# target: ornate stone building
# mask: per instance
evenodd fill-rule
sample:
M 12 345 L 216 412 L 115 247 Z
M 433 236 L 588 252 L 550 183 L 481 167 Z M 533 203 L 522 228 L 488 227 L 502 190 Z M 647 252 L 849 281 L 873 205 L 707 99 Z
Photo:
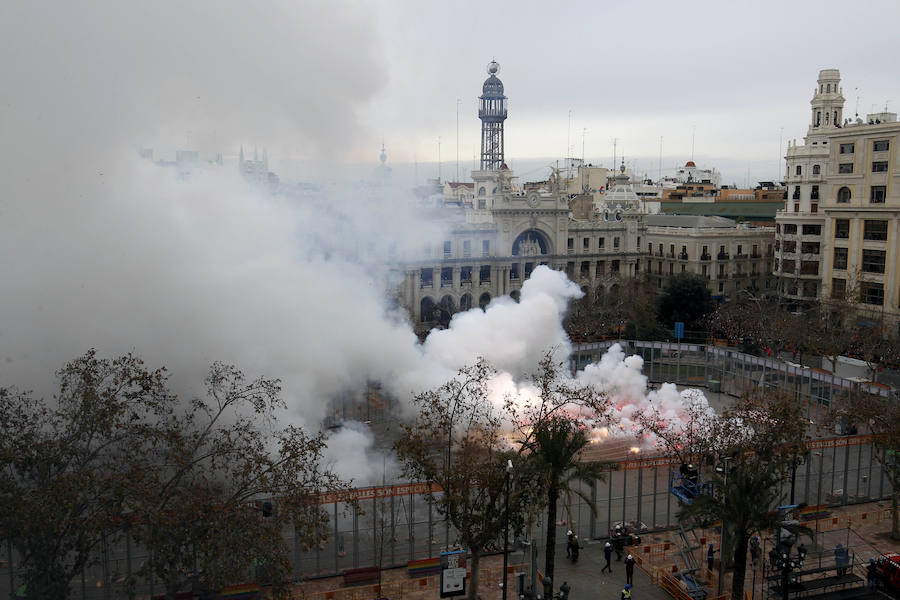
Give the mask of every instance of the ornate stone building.
M 798 302 L 835 299 L 854 303 L 863 317 L 888 324 L 894 333 L 900 319 L 900 157 L 896 147 L 900 133 L 896 112 L 871 113 L 865 118 L 844 119 L 839 70 L 827 69 L 820 72 L 813 98 L 811 121 L 804 144 L 790 144 L 786 155 L 788 198 L 786 208 L 777 214 L 776 275 L 781 276 L 783 296 Z
M 503 129 L 506 113 L 504 87 L 497 75 L 500 66 L 492 62 L 484 86 L 479 115 L 482 121 L 482 168 L 471 173 L 473 197 L 464 202 L 451 192 L 440 209 L 447 232 L 445 238 L 426 247 L 423 256 L 405 262 L 399 296 L 420 329 L 447 324 L 454 313 L 476 306 L 484 307 L 497 296 L 508 295 L 517 299 L 522 284 L 536 267 L 543 264 L 563 271 L 586 289 L 615 286 L 621 278 L 633 277 L 640 272 L 641 250 L 645 226 L 639 204 L 612 195 L 598 202 L 592 194 L 572 194 L 556 169 L 547 181 L 521 184 L 504 162 Z

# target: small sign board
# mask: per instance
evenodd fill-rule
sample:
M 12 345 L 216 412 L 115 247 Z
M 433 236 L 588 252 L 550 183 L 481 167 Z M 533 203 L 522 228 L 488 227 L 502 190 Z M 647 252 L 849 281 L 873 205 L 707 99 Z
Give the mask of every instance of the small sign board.
M 675 322 L 674 327 L 674 335 L 675 339 L 679 340 L 684 338 L 684 322 Z
M 440 584 L 440 597 L 443 598 L 465 595 L 466 591 L 466 550 L 441 553 L 440 558 L 441 575 Z

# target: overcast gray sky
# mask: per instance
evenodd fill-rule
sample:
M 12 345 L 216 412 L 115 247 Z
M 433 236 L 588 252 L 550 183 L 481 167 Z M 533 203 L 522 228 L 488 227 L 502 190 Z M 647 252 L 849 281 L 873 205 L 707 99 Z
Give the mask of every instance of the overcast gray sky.
M 638 157 L 658 157 L 660 135 L 666 157 L 690 157 L 692 135 L 696 126 L 695 153 L 714 163 L 768 161 L 774 171 L 782 126 L 785 140 L 805 134 L 811 95 L 820 68 L 840 68 L 846 103 L 845 114 L 853 114 L 858 93 L 860 113 L 900 103 L 900 80 L 892 70 L 900 47 L 896 32 L 900 3 L 888 0 L 850 3 L 829 1 L 677 2 L 648 0 L 641 2 L 520 2 L 386 3 L 378 12 L 379 36 L 386 49 L 388 81 L 370 103 L 371 124 L 384 123 L 383 130 L 396 161 L 436 157 L 436 138 L 442 136 L 442 160 L 455 160 L 456 98 L 461 98 L 461 154 L 469 163 L 479 140 L 476 105 L 486 63 L 493 57 L 499 62 L 511 109 L 506 128 L 508 157 L 562 157 L 569 139 L 575 156 L 581 156 L 583 129 L 586 159 L 609 162 L 613 138 L 619 138 L 619 155 Z
M 478 147 L 477 99 L 489 60 L 497 59 L 510 101 L 506 133 L 509 159 L 563 157 L 568 142 L 572 154 L 596 162 L 611 160 L 613 138 L 618 138 L 619 156 L 644 158 L 641 168 L 653 172 L 661 138 L 667 165 L 690 155 L 693 135 L 695 155 L 715 164 L 767 162 L 775 169 L 782 126 L 784 142 L 805 133 L 809 101 L 819 68 L 840 68 L 849 115 L 859 95 L 860 113 L 900 102 L 900 79 L 892 71 L 899 48 L 896 32 L 900 3 L 888 0 L 849 3 L 832 1 L 674 2 L 426 2 L 406 0 L 389 2 L 170 2 L 2 3 L 4 68 L 41 87 L 10 89 L 8 76 L 3 82 L 6 110 L 19 108 L 9 98 L 28 103 L 38 94 L 82 95 L 88 85 L 102 102 L 94 116 L 127 121 L 117 128 L 123 142 L 169 148 L 190 147 L 235 154 L 239 143 L 269 147 L 272 157 L 374 162 L 383 138 L 393 163 L 437 161 L 439 136 L 443 163 L 456 161 L 457 98 L 459 103 L 459 155 L 467 167 Z

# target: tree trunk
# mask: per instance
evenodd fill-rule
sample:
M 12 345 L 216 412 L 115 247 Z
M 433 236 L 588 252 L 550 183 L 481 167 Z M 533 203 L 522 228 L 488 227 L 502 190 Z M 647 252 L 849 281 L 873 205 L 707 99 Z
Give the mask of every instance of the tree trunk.
M 549 577 L 552 579 L 554 574 L 555 556 L 556 522 L 557 512 L 557 502 L 559 495 L 559 488 L 555 485 L 551 484 L 548 491 L 548 508 L 545 559 L 545 577 Z
M 470 548 L 471 556 L 470 564 L 471 570 L 471 579 L 469 583 L 468 600 L 478 600 L 480 554 L 480 550 L 474 547 Z
M 891 539 L 896 540 L 900 540 L 900 510 L 898 510 L 898 506 L 900 506 L 900 490 L 897 485 L 894 485 L 891 497 L 892 513 L 892 518 Z
M 734 548 L 733 563 L 734 568 L 733 572 L 731 596 L 732 600 L 743 600 L 744 588 L 746 576 L 746 567 L 749 537 L 745 532 L 741 531 L 737 536 Z M 721 560 L 725 560 L 724 554 Z

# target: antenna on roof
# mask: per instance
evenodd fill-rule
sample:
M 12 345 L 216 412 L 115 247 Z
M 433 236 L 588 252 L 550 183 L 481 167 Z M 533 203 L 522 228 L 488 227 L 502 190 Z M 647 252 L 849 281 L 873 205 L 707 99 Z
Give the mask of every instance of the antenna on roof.
M 860 99 L 858 92 L 858 88 L 853 88 L 856 93 L 855 115 L 855 118 L 858 118 L 859 98 Z
M 695 160 L 694 159 L 695 139 L 696 129 L 696 125 L 693 125 L 692 136 L 691 158 L 691 161 Z

